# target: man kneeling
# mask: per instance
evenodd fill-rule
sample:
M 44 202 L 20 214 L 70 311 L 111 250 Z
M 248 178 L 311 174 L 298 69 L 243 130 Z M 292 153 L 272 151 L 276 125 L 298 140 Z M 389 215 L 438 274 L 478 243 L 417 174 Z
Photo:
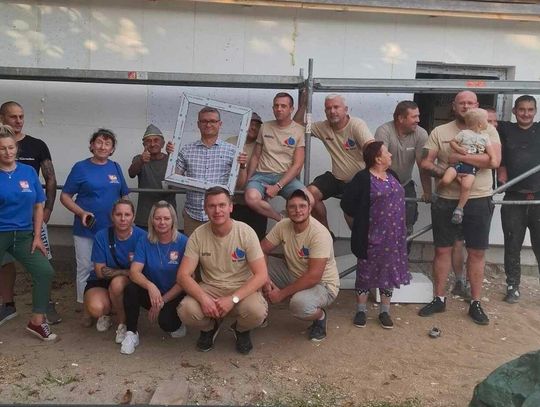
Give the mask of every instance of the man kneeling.
M 206 191 L 204 199 L 204 209 L 210 221 L 198 227 L 190 237 L 183 259 L 178 271 L 178 282 L 188 294 L 179 305 L 177 310 L 180 318 L 186 325 L 198 328 L 201 332 L 196 346 L 199 350 L 205 352 L 212 349 L 222 321 L 225 316 L 230 315 L 236 319 L 231 328 L 235 335 L 237 351 L 243 354 L 250 353 L 252 346 L 249 331 L 261 325 L 267 314 L 267 304 L 260 291 L 268 278 L 265 260 L 255 231 L 246 224 L 230 218 L 233 206 L 229 192 L 222 187 L 213 187 Z M 198 284 L 193 278 L 193 274 L 197 267 L 200 262 L 202 283 Z
M 304 191 L 299 189 L 293 192 L 287 201 L 286 208 L 288 217 L 278 222 L 261 243 L 262 248 L 265 254 L 269 254 L 278 245 L 283 244 L 285 261 L 274 257 L 268 257 L 268 267 L 269 279 L 263 290 L 267 300 L 271 303 L 278 303 L 290 298 L 290 309 L 294 317 L 304 320 L 313 321 L 309 329 L 309 339 L 315 341 L 323 340 L 326 336 L 327 315 L 324 308 L 330 305 L 337 296 L 339 289 L 339 277 L 334 255 L 332 238 L 327 228 L 314 218 L 310 216 L 312 208 L 308 197 Z

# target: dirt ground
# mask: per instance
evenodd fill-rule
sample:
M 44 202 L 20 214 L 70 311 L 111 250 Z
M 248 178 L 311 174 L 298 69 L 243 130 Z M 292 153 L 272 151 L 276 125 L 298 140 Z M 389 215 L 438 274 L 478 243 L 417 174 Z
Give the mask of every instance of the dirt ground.
M 477 326 L 466 316 L 467 304 L 457 298 L 450 298 L 446 313 L 427 318 L 417 317 L 418 305 L 397 305 L 392 310 L 395 326 L 394 330 L 384 330 L 378 325 L 376 305 L 370 307 L 367 328 L 360 329 L 353 326 L 354 296 L 352 291 L 342 291 L 329 313 L 328 338 L 320 343 L 309 342 L 306 338 L 307 324 L 293 319 L 284 305 L 270 308 L 269 327 L 257 329 L 252 335 L 254 349 L 248 357 L 236 354 L 232 332 L 222 328 L 213 351 L 204 354 L 194 350 L 198 332 L 190 331 L 184 339 L 173 339 L 148 323 L 145 314 L 141 314 L 140 334 L 141 343 L 133 355 L 122 355 L 114 341 L 114 329 L 104 333 L 80 325 L 81 312 L 75 312 L 75 288 L 70 276 L 63 274 L 56 277 L 53 295 L 64 321 L 53 328 L 61 339 L 54 344 L 44 344 L 24 332 L 30 309 L 30 286 L 27 275 L 19 272 L 16 298 L 19 316 L 0 327 L 0 400 L 4 403 L 149 403 L 158 387 L 166 383 L 179 383 L 175 390 L 190 404 L 208 404 L 319 406 L 466 406 L 471 397 L 474 386 L 498 366 L 522 354 L 539 348 L 540 326 L 539 279 L 525 276 L 520 304 L 509 305 L 501 301 L 504 288 L 503 276 L 490 266 L 486 274 L 484 306 L 491 318 L 490 326 Z M 426 333 L 434 326 L 441 328 L 442 337 L 430 339 Z

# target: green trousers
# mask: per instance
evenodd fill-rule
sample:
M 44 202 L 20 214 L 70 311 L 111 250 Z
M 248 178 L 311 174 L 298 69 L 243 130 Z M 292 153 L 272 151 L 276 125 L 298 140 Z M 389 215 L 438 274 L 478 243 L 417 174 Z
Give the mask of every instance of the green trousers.
M 54 271 L 47 258 L 37 249 L 31 254 L 31 247 L 33 240 L 33 232 L 29 231 L 11 231 L 9 232 L 0 232 L 0 258 L 1 260 L 6 252 L 10 253 L 16 260 L 20 262 L 31 275 L 32 279 L 32 312 L 42 314 L 46 313 Z

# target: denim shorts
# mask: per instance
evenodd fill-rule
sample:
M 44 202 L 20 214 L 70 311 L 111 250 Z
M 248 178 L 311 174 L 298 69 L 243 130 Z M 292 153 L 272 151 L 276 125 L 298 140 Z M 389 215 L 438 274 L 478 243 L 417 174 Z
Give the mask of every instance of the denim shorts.
M 268 173 L 256 172 L 250 179 L 247 184 L 245 189 L 254 189 L 258 190 L 263 198 L 266 198 L 266 194 L 265 185 L 275 185 L 281 178 L 283 174 Z M 298 180 L 299 179 L 294 178 L 279 191 L 279 195 L 286 199 L 297 189 L 305 190 L 304 184 Z
M 458 162 L 454 167 L 457 173 L 460 174 L 465 174 L 476 175 L 478 168 L 472 165 L 466 163 L 460 162 Z

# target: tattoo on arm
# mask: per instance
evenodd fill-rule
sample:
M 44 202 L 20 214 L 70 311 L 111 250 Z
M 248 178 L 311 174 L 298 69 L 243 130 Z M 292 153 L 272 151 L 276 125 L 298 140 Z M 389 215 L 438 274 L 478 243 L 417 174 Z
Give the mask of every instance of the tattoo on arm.
M 431 176 L 435 178 L 442 178 L 446 170 L 440 167 L 441 166 L 433 165 L 433 167 L 429 170 L 428 171 Z
M 429 151 L 430 150 L 426 148 L 422 148 L 421 157 L 421 159 L 425 159 L 428 155 Z
M 120 269 L 116 269 L 105 266 L 100 269 L 105 279 L 111 279 L 117 276 L 128 276 L 129 271 L 128 270 Z
M 46 199 L 45 208 L 52 210 L 55 202 L 57 183 L 54 168 L 51 160 L 43 160 L 40 167 L 45 181 Z

